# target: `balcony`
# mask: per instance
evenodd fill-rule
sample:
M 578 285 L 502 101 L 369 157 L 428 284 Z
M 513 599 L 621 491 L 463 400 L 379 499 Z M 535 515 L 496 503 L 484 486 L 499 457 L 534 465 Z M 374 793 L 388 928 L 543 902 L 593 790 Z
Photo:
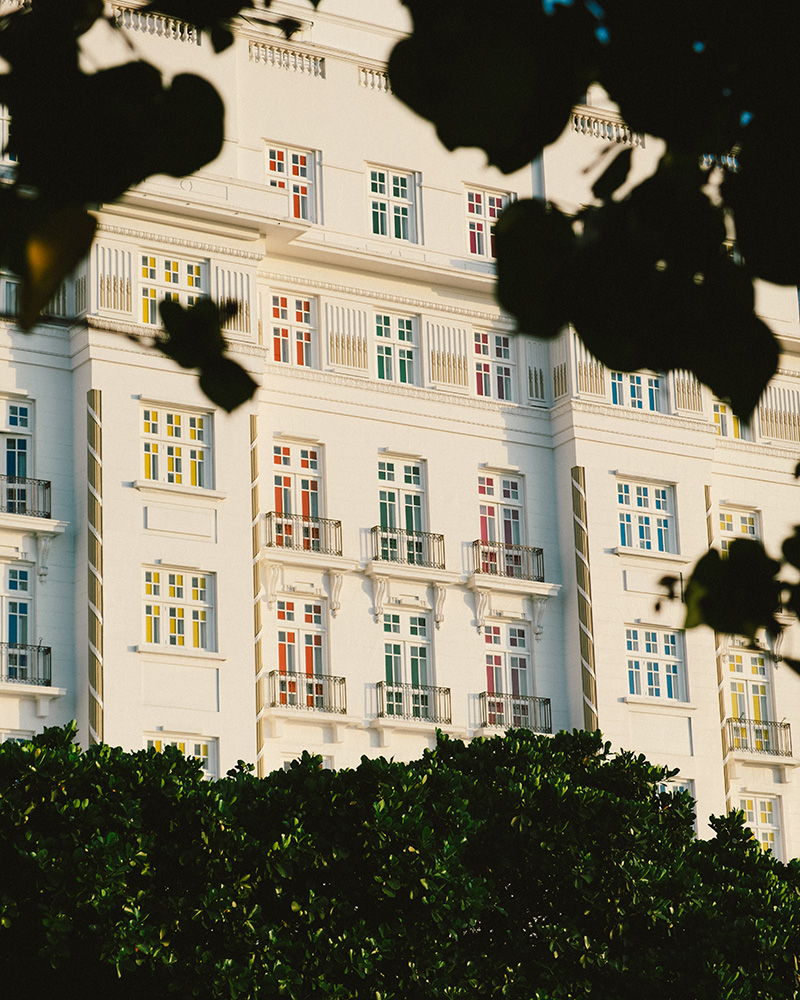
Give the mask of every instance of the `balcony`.
M 515 579 L 541 582 L 545 581 L 543 549 L 499 542 L 476 540 L 473 543 L 474 572 Z
M 268 674 L 270 708 L 292 708 L 308 711 L 316 711 L 346 714 L 346 695 L 345 678 L 328 675 L 309 675 L 297 672 L 286 672 L 275 670 Z
M 407 720 L 417 720 L 423 722 L 442 724 L 451 724 L 451 700 L 449 688 L 429 686 L 414 686 L 410 684 L 392 684 L 382 681 L 377 684 L 378 702 L 378 717 L 385 718 Z
M 790 723 L 756 722 L 745 719 L 727 719 L 725 731 L 726 753 L 730 752 L 792 757 Z
M 378 526 L 373 526 L 371 530 L 372 548 L 372 559 L 381 561 L 439 569 L 445 568 L 444 535 L 426 532 Z
M 0 479 L 0 512 L 50 519 L 51 515 L 51 482 L 21 477 L 2 475 Z
M 481 720 L 481 726 L 522 728 L 546 734 L 552 733 L 551 708 L 550 699 L 493 692 L 482 692 L 479 697 Z
M 266 514 L 266 546 L 338 556 L 342 555 L 341 521 L 311 516 L 286 514 L 272 511 Z
M 4 643 L 0 643 L 0 683 L 15 683 L 51 687 L 51 647 Z

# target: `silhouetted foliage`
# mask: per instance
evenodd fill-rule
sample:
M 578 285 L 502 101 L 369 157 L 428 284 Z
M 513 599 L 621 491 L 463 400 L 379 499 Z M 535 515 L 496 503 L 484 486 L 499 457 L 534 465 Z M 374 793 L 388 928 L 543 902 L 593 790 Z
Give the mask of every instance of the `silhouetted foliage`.
M 786 867 L 760 848 L 737 814 L 713 821 L 714 839 L 696 840 L 690 796 L 658 790 L 668 772 L 628 752 L 613 754 L 598 733 L 561 733 L 551 738 L 520 731 L 466 745 L 440 735 L 437 747 L 410 764 L 366 759 L 354 770 L 328 771 L 309 755 L 260 781 L 242 763 L 221 782 L 204 782 L 199 765 L 173 749 L 127 753 L 104 745 L 80 751 L 69 728 L 0 748 L 0 861 L 0 975 L 8 995 L 44 996 L 69 986 L 70 995 L 114 997 L 143 996 L 335 998 L 562 998 L 594 995 L 606 998 L 775 998 L 794 996 L 800 927 L 797 862 Z
M 526 332 L 552 339 L 570 321 L 596 358 L 616 370 L 688 368 L 746 420 L 778 365 L 778 343 L 754 311 L 753 279 L 800 284 L 800 204 L 787 128 L 798 104 L 800 81 L 793 67 L 800 12 L 796 4 L 732 4 L 724 0 L 658 7 L 612 0 L 493 0 L 403 0 L 414 20 L 414 33 L 396 46 L 388 65 L 394 93 L 434 124 L 446 147 L 477 145 L 506 173 L 523 167 L 558 138 L 589 85 L 599 81 L 619 107 L 630 129 L 662 137 L 667 147 L 655 174 L 615 201 L 631 169 L 631 149 L 618 150 L 592 188 L 597 204 L 568 217 L 555 206 L 537 199 L 512 203 L 497 223 L 498 299 Z M 78 65 L 79 38 L 104 14 L 101 0 L 36 0 L 0 20 L 0 55 L 11 69 L 0 77 L 0 99 L 14 119 L 8 151 L 20 159 L 15 180 L 0 187 L 0 264 L 22 276 L 20 324 L 28 330 L 63 279 L 89 249 L 96 226 L 86 207 L 112 199 L 153 173 L 189 174 L 214 158 L 223 142 L 223 105 L 212 85 L 194 74 L 180 74 L 165 88 L 158 69 L 140 60 L 87 75 Z M 213 401 L 230 410 L 250 396 L 255 386 L 241 367 L 225 355 L 219 312 L 199 303 L 190 310 L 162 309 L 161 349 L 185 367 L 199 367 L 201 386 Z M 709 555 L 685 592 L 691 597 L 687 626 L 704 622 L 754 637 L 753 628 L 781 629 L 773 608 L 736 617 L 732 609 L 742 606 L 738 559 L 723 569 Z M 241 11 L 269 9 L 270 0 L 152 0 L 144 9 L 193 22 L 220 52 L 232 42 L 231 19 Z M 765 587 L 755 606 L 787 594 L 775 581 L 774 566 L 762 548 L 749 587 Z M 706 193 L 712 168 L 722 176 L 715 201 Z M 299 26 L 289 17 L 273 21 L 289 35 Z M 710 573 L 717 588 L 713 602 L 707 595 Z M 797 598 L 791 589 L 786 607 L 796 612 Z M 92 135 L 92 157 L 84 156 L 87 135 Z

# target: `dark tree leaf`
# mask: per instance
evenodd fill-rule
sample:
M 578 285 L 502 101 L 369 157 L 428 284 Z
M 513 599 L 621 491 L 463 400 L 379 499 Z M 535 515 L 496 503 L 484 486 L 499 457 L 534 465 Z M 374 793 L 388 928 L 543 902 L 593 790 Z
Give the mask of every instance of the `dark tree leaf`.
M 393 92 L 419 114 L 433 122 L 445 147 L 478 146 L 485 150 L 491 162 L 507 173 L 521 168 L 539 155 L 544 146 L 556 139 L 567 124 L 573 106 L 596 76 L 596 44 L 593 20 L 582 4 L 558 8 L 549 16 L 541 4 L 523 0 L 495 0 L 490 11 L 479 0 L 405 0 L 414 18 L 414 35 L 395 46 L 388 65 Z M 487 54 L 502 53 L 501 69 Z
M 794 534 L 785 539 L 782 545 L 782 550 L 784 559 L 796 568 L 800 569 L 800 526 L 796 526 L 794 530 Z
M 495 236 L 498 278 L 496 292 L 500 306 L 516 317 L 521 329 L 543 337 L 555 337 L 569 318 L 570 290 L 565 280 L 565 268 L 576 243 L 570 220 L 551 203 L 528 199 L 515 202 L 503 211 L 496 225 Z
M 236 303 L 226 302 L 221 309 L 209 298 L 202 298 L 186 310 L 177 302 L 165 300 L 159 303 L 159 310 L 166 334 L 158 343 L 159 349 L 182 367 L 200 369 L 200 386 L 211 401 L 230 412 L 251 397 L 257 388 L 257 384 L 238 364 L 224 355 L 226 344 L 220 325 L 238 310 Z
M 610 199 L 614 192 L 624 184 L 630 171 L 632 156 L 632 148 L 627 148 L 614 157 L 610 164 L 592 187 L 593 196 L 602 201 Z
M 688 629 L 703 623 L 722 633 L 739 634 L 754 639 L 758 630 L 764 629 L 772 636 L 779 635 L 782 627 L 776 619 L 776 613 L 780 610 L 783 585 L 776 579 L 781 564 L 768 557 L 761 543 L 748 539 L 736 539 L 730 545 L 727 558 L 723 559 L 717 550 L 710 550 L 697 564 L 685 589 L 686 616 L 685 625 Z
M 223 355 L 200 370 L 199 386 L 209 399 L 229 412 L 231 412 L 252 397 L 258 386 L 249 374 L 237 363 Z
M 53 296 L 62 282 L 88 252 L 95 234 L 97 222 L 82 206 L 73 205 L 58 209 L 44 217 L 28 236 L 25 251 L 26 263 L 20 295 L 20 308 L 19 325 L 24 330 L 30 330 L 36 322 L 41 311 Z

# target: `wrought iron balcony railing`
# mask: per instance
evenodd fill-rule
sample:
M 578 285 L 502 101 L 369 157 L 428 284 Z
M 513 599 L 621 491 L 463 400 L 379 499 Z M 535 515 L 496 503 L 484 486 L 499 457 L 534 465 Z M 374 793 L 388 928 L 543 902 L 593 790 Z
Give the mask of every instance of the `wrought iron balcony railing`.
M 475 540 L 473 546 L 475 572 L 539 582 L 545 581 L 543 552 L 541 548 L 498 542 Z
M 8 643 L 0 643 L 0 682 L 19 683 L 44 686 L 51 686 L 51 647 Z
M 451 720 L 451 697 L 449 688 L 430 686 L 414 686 L 410 684 L 392 684 L 382 681 L 377 684 L 378 700 L 378 716 L 384 718 L 419 720 L 424 722 L 449 724 Z
M 479 696 L 482 727 L 490 726 L 523 728 L 542 733 L 552 733 L 551 708 L 551 699 L 491 692 L 482 692 Z
M 0 512 L 47 518 L 51 518 L 51 482 L 21 477 L 2 475 L 0 479 Z
M 271 707 L 285 707 L 311 711 L 317 711 L 346 714 L 346 689 L 345 678 L 328 675 L 310 675 L 303 673 L 274 670 L 268 674 L 269 690 L 269 703 Z
M 444 535 L 426 532 L 378 526 L 371 528 L 372 548 L 372 559 L 440 569 L 445 569 Z
M 273 511 L 266 514 L 266 546 L 306 551 L 341 556 L 342 550 L 341 521 L 304 515 L 283 514 Z
M 742 752 L 756 754 L 766 754 L 780 756 L 792 756 L 790 723 L 757 722 L 741 718 L 726 720 L 726 752 Z

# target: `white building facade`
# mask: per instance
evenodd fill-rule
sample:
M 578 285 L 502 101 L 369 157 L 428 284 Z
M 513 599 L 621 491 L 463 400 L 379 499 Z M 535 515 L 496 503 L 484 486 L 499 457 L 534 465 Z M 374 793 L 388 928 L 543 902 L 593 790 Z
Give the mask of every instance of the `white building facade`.
M 608 740 L 681 770 L 677 780 L 697 797 L 700 835 L 709 814 L 743 807 L 757 836 L 783 858 L 800 854 L 800 796 L 793 782 L 792 722 L 800 718 L 800 682 L 768 648 L 751 652 L 734 637 L 681 629 L 682 606 L 658 603 L 661 576 L 685 577 L 708 545 L 725 548 L 733 537 L 758 537 L 774 549 L 796 520 L 792 473 L 800 455 L 800 328 L 796 290 L 761 289 L 758 310 L 782 339 L 783 365 L 748 427 L 686 372 L 620 373 L 603 368 L 569 330 L 551 344 L 519 332 L 493 301 L 493 221 L 509 200 L 544 193 L 568 207 L 583 201 L 576 179 L 610 142 L 634 145 L 637 175 L 653 167 L 658 142 L 632 133 L 591 94 L 542 163 L 507 177 L 490 168 L 476 149 L 445 153 L 431 127 L 393 99 L 384 67 L 390 49 L 408 27 L 403 8 L 389 0 L 325 0 L 317 12 L 301 4 L 275 4 L 303 27 L 289 42 L 253 15 L 238 25 L 236 45 L 217 57 L 189 25 L 140 13 L 136 2 L 114 2 L 114 13 L 135 50 L 170 72 L 197 71 L 210 78 L 226 98 L 226 141 L 219 159 L 191 179 L 153 178 L 98 214 L 100 229 L 90 255 L 30 336 L 0 322 L 0 424 L 6 461 L 0 517 L 3 604 L 0 643 L 0 738 L 22 738 L 77 717 L 82 739 L 138 749 L 175 743 L 217 777 L 244 758 L 266 773 L 310 749 L 329 767 L 355 766 L 363 755 L 413 758 L 434 743 L 436 729 L 467 739 L 522 725 L 540 732 L 599 726 Z M 188 306 L 199 295 L 241 303 L 227 331 L 231 354 L 261 385 L 254 398 L 231 415 L 214 408 L 199 390 L 196 373 L 179 369 L 148 346 L 165 294 Z M 16 281 L 1 277 L 0 304 L 15 311 Z M 794 624 L 781 651 L 792 651 Z

